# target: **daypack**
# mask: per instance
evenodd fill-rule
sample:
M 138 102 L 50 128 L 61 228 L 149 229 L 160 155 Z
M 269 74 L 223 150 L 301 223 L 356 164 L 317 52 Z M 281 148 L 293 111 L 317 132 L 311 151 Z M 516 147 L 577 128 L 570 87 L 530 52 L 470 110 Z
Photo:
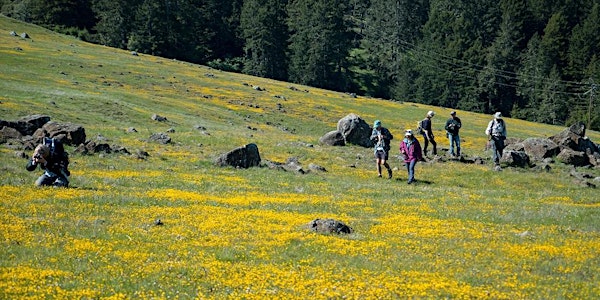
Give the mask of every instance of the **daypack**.
M 49 148 L 50 152 L 50 158 L 54 164 L 58 166 L 61 171 L 64 172 L 64 176 L 70 176 L 70 171 L 68 170 L 69 160 L 68 153 L 64 149 L 62 142 L 54 138 L 43 137 L 43 144 Z
M 423 120 L 419 120 L 421 121 L 418 121 L 418 123 L 416 131 L 417 134 L 423 134 L 424 132 L 423 124 Z

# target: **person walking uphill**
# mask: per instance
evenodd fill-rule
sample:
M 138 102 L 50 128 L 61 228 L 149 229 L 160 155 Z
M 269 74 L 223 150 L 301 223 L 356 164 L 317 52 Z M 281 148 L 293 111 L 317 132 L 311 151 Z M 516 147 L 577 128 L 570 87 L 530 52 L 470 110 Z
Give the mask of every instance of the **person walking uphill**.
M 501 112 L 495 112 L 494 119 L 490 121 L 485 131 L 486 136 L 487 135 L 490 142 L 493 153 L 492 157 L 495 165 L 495 170 L 501 170 L 500 164 L 500 160 L 502 156 L 504 147 L 505 147 L 504 141 L 506 138 L 507 133 L 506 129 L 506 125 L 502 117 Z
M 426 118 L 421 121 L 420 124 L 421 128 L 421 132 L 424 138 L 424 145 L 423 152 L 425 156 L 427 156 L 428 146 L 430 142 L 433 148 L 433 156 L 437 155 L 437 144 L 434 138 L 434 135 L 432 129 L 432 123 L 431 119 L 433 118 L 435 114 L 433 111 L 429 111 L 426 116 Z
M 415 182 L 415 166 L 418 161 L 422 160 L 422 150 L 420 145 L 418 141 L 414 136 L 411 130 L 406 130 L 404 139 L 400 144 L 400 153 L 404 156 L 404 160 L 406 164 L 408 175 L 408 184 Z
M 453 111 L 450 113 L 451 117 L 447 121 L 445 125 L 445 130 L 446 130 L 450 145 L 450 154 L 452 157 L 456 157 L 460 156 L 460 142 L 459 131 L 462 125 L 460 118 L 456 116 L 456 112 Z M 456 152 L 454 151 L 456 146 Z
M 387 170 L 388 174 L 388 178 L 392 178 L 392 171 L 387 161 L 390 148 L 390 142 L 393 138 L 393 136 L 388 129 L 382 126 L 380 120 L 376 120 L 374 123 L 374 127 L 370 138 L 375 145 L 374 150 L 374 154 L 376 159 L 377 165 L 378 177 L 382 177 L 382 164 Z

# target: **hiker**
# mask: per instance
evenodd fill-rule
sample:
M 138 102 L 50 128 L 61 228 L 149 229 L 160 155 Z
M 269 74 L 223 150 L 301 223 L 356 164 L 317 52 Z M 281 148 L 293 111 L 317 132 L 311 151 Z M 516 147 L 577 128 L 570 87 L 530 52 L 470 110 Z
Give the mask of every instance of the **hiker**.
M 490 121 L 485 131 L 485 133 L 488 137 L 489 142 L 493 153 L 492 157 L 495 165 L 495 170 L 501 170 L 500 162 L 505 144 L 504 143 L 507 134 L 505 122 L 502 118 L 501 112 L 497 112 L 494 114 L 494 118 Z
M 432 123 L 431 119 L 433 118 L 435 114 L 433 111 L 429 111 L 427 114 L 425 119 L 424 119 L 420 122 L 421 130 L 424 140 L 424 146 L 423 150 L 424 156 L 427 156 L 427 153 L 429 144 L 430 142 L 433 148 L 433 156 L 437 155 L 437 144 L 434 139 L 434 136 L 432 128 Z
M 403 156 L 406 164 L 408 175 L 408 184 L 415 182 L 415 166 L 418 161 L 422 160 L 422 150 L 418 140 L 414 136 L 410 129 L 405 131 L 405 136 L 400 145 L 400 152 Z
M 52 155 L 51 151 L 51 147 L 45 144 L 40 144 L 35 149 L 32 157 L 28 162 L 26 168 L 29 171 L 34 171 L 39 164 L 40 169 L 44 170 L 44 173 L 36 180 L 35 185 L 40 186 L 68 187 L 69 181 L 68 177 L 70 173 L 67 168 L 68 162 L 63 159 L 62 153 L 59 155 Z M 60 143 L 57 141 L 53 141 L 53 143 Z
M 453 157 L 460 157 L 460 142 L 459 131 L 462 125 L 460 118 L 456 116 L 456 112 L 452 111 L 450 114 L 451 117 L 447 121 L 445 125 L 445 130 L 446 130 L 450 145 L 450 155 Z M 456 152 L 454 151 L 456 146 Z
M 374 151 L 374 155 L 376 159 L 378 175 L 378 177 L 382 177 L 382 164 L 387 170 L 388 174 L 388 178 L 392 178 L 392 170 L 387 162 L 388 158 L 388 154 L 390 149 L 390 142 L 393 138 L 393 136 L 388 129 L 382 126 L 380 120 L 375 120 L 374 125 L 370 139 L 375 144 Z

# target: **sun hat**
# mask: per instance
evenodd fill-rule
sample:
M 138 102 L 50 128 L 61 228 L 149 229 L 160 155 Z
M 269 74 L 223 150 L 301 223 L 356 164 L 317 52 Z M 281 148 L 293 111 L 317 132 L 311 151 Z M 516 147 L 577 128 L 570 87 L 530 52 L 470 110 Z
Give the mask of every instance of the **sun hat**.
M 427 116 L 432 117 L 436 114 L 432 111 L 429 111 L 427 114 Z
M 502 116 L 501 112 L 496 112 L 494 115 L 495 118 L 497 119 L 501 119 L 502 117 Z
M 376 120 L 374 123 L 374 127 L 378 127 L 381 126 L 381 121 L 380 120 Z
M 412 130 L 410 129 L 409 129 L 405 131 L 405 136 L 413 136 Z

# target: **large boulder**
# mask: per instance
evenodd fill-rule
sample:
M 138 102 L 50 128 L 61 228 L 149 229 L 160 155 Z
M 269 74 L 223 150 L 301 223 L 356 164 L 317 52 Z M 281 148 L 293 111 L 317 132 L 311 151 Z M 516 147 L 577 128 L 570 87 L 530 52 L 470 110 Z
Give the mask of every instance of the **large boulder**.
M 514 167 L 522 167 L 522 168 L 531 166 L 530 165 L 530 159 L 528 155 L 523 151 L 514 151 L 510 150 L 508 151 L 504 151 L 502 156 L 501 161 L 509 166 Z
M 565 148 L 558 154 L 557 159 L 561 161 L 566 164 L 576 166 L 584 166 L 589 164 L 589 160 L 587 156 L 584 152 L 578 151 L 573 151 L 575 150 Z
M 0 144 L 6 143 L 7 141 L 12 140 L 19 140 L 22 138 L 22 134 L 17 130 L 14 128 L 6 126 L 0 126 Z
M 351 113 L 338 121 L 337 126 L 337 130 L 341 133 L 344 138 L 345 142 L 348 143 L 365 147 L 372 147 L 372 142 L 370 138 L 372 132 L 372 128 L 362 119 L 358 115 Z
M 582 122 L 571 126 L 565 129 L 560 133 L 549 138 L 555 143 L 562 149 L 567 148 L 576 151 L 586 151 L 580 148 L 586 148 L 584 147 L 580 147 L 580 144 L 585 142 L 585 126 Z
M 66 145 L 76 146 L 82 143 L 85 143 L 86 139 L 85 129 L 82 126 L 71 123 L 60 123 L 52 121 L 49 121 L 42 126 L 42 128 L 38 129 L 33 135 L 39 142 L 45 137 L 55 138 L 61 142 Z
M 261 160 L 258 148 L 256 144 L 251 143 L 241 147 L 237 148 L 219 156 L 216 160 L 215 163 L 220 166 L 232 166 L 238 168 L 247 168 L 257 166 L 259 166 Z
M 542 160 L 545 158 L 553 157 L 557 155 L 560 151 L 559 146 L 550 139 L 542 138 L 527 138 L 522 142 L 524 150 L 530 158 L 537 160 Z
M 327 133 L 319 139 L 319 143 L 326 145 L 333 146 L 345 146 L 345 141 L 343 135 L 339 131 L 335 130 Z
M 8 121 L 0 120 L 0 128 L 3 126 L 14 128 L 24 136 L 32 135 L 40 128 L 45 124 L 50 121 L 50 117 L 43 115 L 39 115 L 32 115 L 26 116 L 21 118 L 16 121 Z

